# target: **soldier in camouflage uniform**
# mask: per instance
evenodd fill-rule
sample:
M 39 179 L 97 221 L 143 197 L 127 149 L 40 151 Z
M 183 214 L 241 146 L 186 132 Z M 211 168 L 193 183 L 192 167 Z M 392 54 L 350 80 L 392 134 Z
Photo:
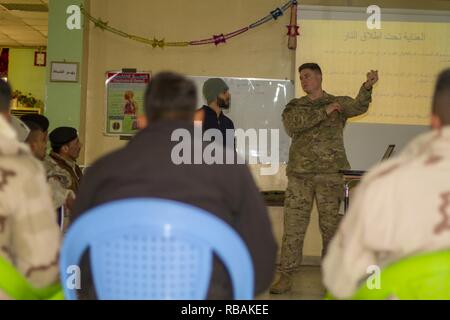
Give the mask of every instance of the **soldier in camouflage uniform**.
M 286 107 L 282 115 L 283 123 L 288 134 L 292 139 L 287 170 L 288 186 L 286 193 L 284 219 L 284 230 L 279 271 L 280 277 L 271 287 L 270 293 L 283 293 L 289 291 L 292 287 L 292 274 L 298 271 L 302 258 L 303 241 L 309 222 L 314 199 L 316 199 L 319 215 L 319 222 L 323 243 L 322 257 L 323 257 L 340 221 L 339 209 L 343 196 L 343 178 L 339 171 L 350 168 L 345 152 L 343 138 L 343 132 L 347 119 L 360 115 L 366 112 L 371 101 L 372 86 L 378 81 L 377 71 L 368 72 L 368 80 L 362 86 L 356 99 L 348 97 L 337 97 L 329 94 L 322 90 L 322 73 L 320 67 L 316 64 L 311 63 L 302 65 L 299 69 L 302 88 L 308 95 L 298 99 L 292 100 Z
M 36 114 L 29 114 L 21 117 L 21 119 L 26 125 L 29 128 L 30 132 L 25 142 L 28 144 L 32 152 L 36 158 L 42 161 L 46 160 L 45 165 L 50 166 L 51 159 L 46 157 L 48 135 L 49 121 L 45 116 Z M 54 207 L 60 218 L 60 209 L 65 208 L 64 213 L 66 217 L 69 212 L 69 208 L 68 208 L 75 197 L 74 191 L 63 186 L 66 184 L 59 182 L 63 180 L 68 181 L 67 173 L 64 171 L 59 172 L 59 167 L 55 166 L 54 169 L 49 169 L 49 173 L 50 173 L 48 182 L 51 190 Z
M 9 109 L 11 90 L 5 82 L 0 79 L 0 259 L 13 265 L 30 283 L 34 288 L 42 288 L 57 282 L 59 277 L 58 270 L 58 253 L 60 245 L 60 233 L 55 216 L 47 183 L 44 170 L 40 161 L 34 158 L 28 146 L 18 141 L 17 135 L 10 123 Z M 0 300 L 10 298 L 7 293 L 0 290 Z
M 64 207 L 64 230 L 66 230 L 70 222 L 70 211 L 72 210 L 73 202 L 79 186 L 82 176 L 82 172 L 76 162 L 80 152 L 81 146 L 76 129 L 68 127 L 61 127 L 52 131 L 48 137 L 51 143 L 52 151 L 46 158 L 44 162 L 47 174 L 47 178 L 51 188 L 53 200 L 57 208 Z

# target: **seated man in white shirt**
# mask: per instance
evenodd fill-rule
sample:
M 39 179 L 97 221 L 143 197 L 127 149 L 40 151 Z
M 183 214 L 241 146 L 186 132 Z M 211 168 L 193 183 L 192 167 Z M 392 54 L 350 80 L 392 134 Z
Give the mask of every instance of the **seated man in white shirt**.
M 28 280 L 30 285 L 36 288 L 44 288 L 59 281 L 58 261 L 60 242 L 60 234 L 55 218 L 48 186 L 46 180 L 45 172 L 41 162 L 34 158 L 29 148 L 18 139 L 18 135 L 11 123 L 12 116 L 10 114 L 11 90 L 9 85 L 0 78 L 0 260 L 11 265 Z M 0 300 L 12 298 L 11 293 L 3 287 L 0 290 Z
M 434 95 L 431 124 L 432 130 L 414 139 L 400 155 L 373 168 L 363 179 L 357 189 L 349 210 L 343 220 L 323 262 L 323 282 L 331 294 L 337 298 L 350 298 L 369 275 L 367 270 L 369 266 L 376 265 L 382 268 L 405 257 L 427 252 L 450 249 L 450 69 L 448 69 L 439 75 Z

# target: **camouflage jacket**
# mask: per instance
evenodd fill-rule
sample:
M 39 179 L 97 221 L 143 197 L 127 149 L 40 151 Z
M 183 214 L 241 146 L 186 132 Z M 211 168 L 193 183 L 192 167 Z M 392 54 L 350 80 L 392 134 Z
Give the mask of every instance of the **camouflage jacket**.
M 47 174 L 47 178 L 51 188 L 53 201 L 56 209 L 65 204 L 68 195 L 72 193 L 72 197 L 77 192 L 82 173 L 79 167 L 75 162 L 64 159 L 52 151 L 45 159 L 44 164 Z
M 341 170 L 350 168 L 345 151 L 343 139 L 343 132 L 347 119 L 353 117 L 360 115 L 366 112 L 371 101 L 372 90 L 368 90 L 362 86 L 357 97 L 354 99 L 350 97 L 342 96 L 338 97 L 325 93 L 323 97 L 313 101 L 306 96 L 298 99 L 293 99 L 286 107 L 282 115 L 283 123 L 287 133 L 292 139 L 289 155 L 289 160 L 287 168 L 287 175 L 307 173 L 335 173 Z M 337 102 L 344 108 L 342 113 L 334 112 L 328 116 L 325 110 L 327 106 L 333 102 Z
M 27 278 L 34 287 L 45 287 L 58 281 L 58 255 L 60 244 L 60 233 L 52 203 L 42 164 L 32 154 L 28 147 L 17 140 L 16 133 L 0 114 L 0 257 L 9 262 L 21 273 Z M 2 298 L 8 298 L 4 292 L 0 292 Z

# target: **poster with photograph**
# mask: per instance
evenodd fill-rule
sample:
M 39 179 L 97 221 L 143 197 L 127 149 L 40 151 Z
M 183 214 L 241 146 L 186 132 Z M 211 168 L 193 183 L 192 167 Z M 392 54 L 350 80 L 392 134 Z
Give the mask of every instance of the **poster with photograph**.
M 108 72 L 106 83 L 106 124 L 105 129 L 107 135 L 130 136 L 136 134 L 138 130 L 137 123 L 137 116 L 144 112 L 144 96 L 146 88 L 150 81 L 151 75 L 147 72 L 132 73 L 112 72 Z

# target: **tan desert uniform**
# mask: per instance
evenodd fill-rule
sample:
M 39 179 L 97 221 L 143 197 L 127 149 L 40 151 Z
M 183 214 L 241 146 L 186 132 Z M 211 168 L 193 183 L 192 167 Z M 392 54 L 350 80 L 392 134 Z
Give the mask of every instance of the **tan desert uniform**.
M 424 252 L 450 248 L 450 126 L 441 130 L 426 133 L 413 140 L 400 155 L 377 166 L 368 173 L 357 188 L 349 210 L 331 243 L 323 264 L 323 278 L 325 286 L 337 298 L 349 298 L 368 276 L 367 268 L 374 264 L 381 268 L 404 257 Z
M 60 244 L 60 233 L 57 223 L 44 170 L 41 163 L 33 157 L 28 147 L 17 140 L 16 134 L 4 118 L 0 115 L 0 256 L 13 264 L 30 282 L 35 287 L 45 287 L 58 281 L 58 255 Z M 8 298 L 0 289 L 0 299 Z

